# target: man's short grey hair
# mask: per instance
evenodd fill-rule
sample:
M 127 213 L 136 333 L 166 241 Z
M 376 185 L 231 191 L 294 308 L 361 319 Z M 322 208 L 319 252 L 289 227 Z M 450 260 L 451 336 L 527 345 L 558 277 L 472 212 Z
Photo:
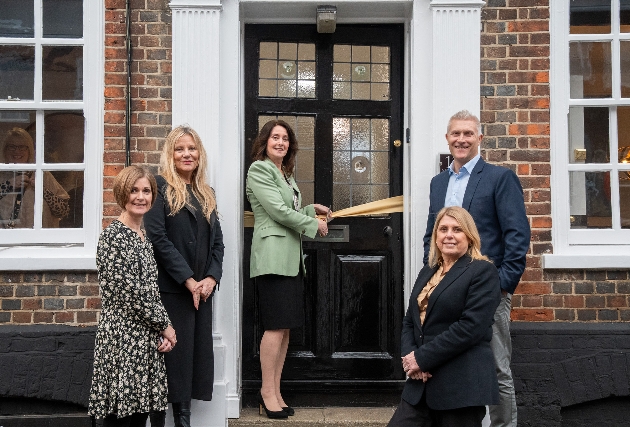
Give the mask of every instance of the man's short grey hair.
M 469 111 L 467 110 L 462 110 L 452 115 L 448 122 L 447 129 L 447 134 L 450 130 L 451 124 L 453 120 L 471 121 L 475 122 L 476 126 L 477 126 L 477 130 L 480 135 L 482 134 L 481 124 L 479 118 Z

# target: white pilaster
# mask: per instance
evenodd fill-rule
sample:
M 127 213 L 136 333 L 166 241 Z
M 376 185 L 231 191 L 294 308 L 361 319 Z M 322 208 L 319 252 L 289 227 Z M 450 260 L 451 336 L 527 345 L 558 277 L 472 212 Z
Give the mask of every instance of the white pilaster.
M 433 143 L 437 145 L 437 152 L 448 152 L 445 139 L 446 127 L 449 117 L 459 110 L 466 109 L 477 115 L 480 111 L 480 59 L 481 7 L 485 5 L 483 1 L 460 0 L 432 0 L 431 5 L 433 25 L 433 114 L 435 126 L 433 134 Z
M 222 0 L 171 0 L 170 5 L 172 12 L 172 105 L 173 126 L 187 123 L 199 133 L 208 155 L 208 181 L 217 191 L 219 211 L 224 221 L 226 213 L 232 214 L 232 209 L 222 202 L 226 195 L 221 194 L 222 188 L 216 179 L 225 169 L 222 164 L 221 112 L 220 94 L 222 86 L 220 71 L 221 63 L 220 35 L 222 12 Z M 239 286 L 238 277 L 234 277 L 232 265 L 235 261 L 232 255 L 234 242 L 240 237 L 234 236 L 232 224 L 222 221 L 227 260 L 224 260 L 224 272 L 219 292 L 215 293 L 213 328 L 215 363 L 215 378 L 212 402 L 193 401 L 191 424 L 201 427 L 222 427 L 227 426 L 229 396 L 233 394 L 238 381 L 233 377 L 238 359 L 234 357 L 235 339 L 238 339 L 238 324 L 232 321 L 233 289 Z M 172 426 L 172 419 L 169 414 L 166 424 Z M 228 307 L 228 321 L 225 321 L 225 307 Z
M 172 96 L 173 100 L 172 113 L 173 127 L 186 122 L 199 133 L 207 152 L 211 154 L 220 143 L 219 136 L 219 95 L 220 83 L 219 76 L 220 18 L 222 6 L 220 0 L 172 0 L 170 4 L 172 11 Z M 209 182 L 214 186 L 217 157 L 209 154 Z
M 480 109 L 480 32 L 481 28 L 480 11 L 485 2 L 472 0 L 433 0 L 429 3 L 423 0 L 414 0 L 410 42 L 411 54 L 409 88 L 409 119 L 411 138 L 407 160 L 409 167 L 408 188 L 405 208 L 409 213 L 409 234 L 408 263 L 405 269 L 406 298 L 421 267 L 424 251 L 423 242 L 429 205 L 429 181 L 439 170 L 439 153 L 449 153 L 445 138 L 447 122 L 452 114 L 466 108 L 478 116 Z

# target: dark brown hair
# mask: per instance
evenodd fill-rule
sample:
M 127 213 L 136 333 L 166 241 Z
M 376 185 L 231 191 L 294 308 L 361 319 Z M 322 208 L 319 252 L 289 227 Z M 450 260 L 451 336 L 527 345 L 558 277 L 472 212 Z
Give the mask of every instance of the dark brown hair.
M 253 142 L 251 154 L 253 161 L 261 160 L 265 160 L 267 157 L 266 149 L 268 140 L 271 136 L 271 132 L 275 126 L 283 126 L 287 132 L 289 139 L 289 145 L 287 153 L 283 159 L 283 169 L 288 176 L 292 176 L 295 163 L 295 158 L 298 151 L 298 143 L 294 132 L 289 124 L 282 120 L 271 120 L 264 125 Z
M 157 196 L 157 185 L 153 174 L 141 167 L 136 165 L 132 165 L 125 168 L 118 173 L 114 180 L 113 191 L 117 204 L 124 210 L 126 205 L 129 200 L 132 188 L 138 179 L 147 178 L 150 184 L 152 196 L 151 206 Z

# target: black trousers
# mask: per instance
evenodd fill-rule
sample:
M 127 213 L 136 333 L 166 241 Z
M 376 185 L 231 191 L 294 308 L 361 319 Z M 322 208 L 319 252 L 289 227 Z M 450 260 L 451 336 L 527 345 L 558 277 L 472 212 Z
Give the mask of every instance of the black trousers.
M 126 417 L 118 418 L 114 413 L 104 418 L 102 426 L 105 427 L 145 427 L 149 413 L 136 413 Z
M 459 408 L 450 410 L 435 410 L 428 408 L 424 393 L 420 401 L 417 405 L 412 405 L 402 399 L 387 427 L 481 427 L 486 411 L 485 406 L 479 406 Z
M 173 350 L 164 354 L 168 385 L 168 402 L 188 402 L 193 398 L 199 400 L 210 401 L 212 398 L 214 378 L 214 361 L 212 327 L 212 298 L 208 298 L 206 302 L 200 301 L 198 310 L 195 310 L 190 292 L 186 291 L 182 293 L 160 293 L 162 302 L 169 316 L 177 335 L 177 344 Z

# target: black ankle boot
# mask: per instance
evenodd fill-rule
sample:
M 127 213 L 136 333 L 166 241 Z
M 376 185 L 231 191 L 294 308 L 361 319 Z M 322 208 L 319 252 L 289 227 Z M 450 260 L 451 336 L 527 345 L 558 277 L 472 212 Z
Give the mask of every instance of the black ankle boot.
M 190 427 L 191 403 L 189 400 L 188 402 L 184 402 L 172 403 L 174 423 L 175 427 Z
M 152 411 L 149 413 L 150 423 L 151 427 L 165 427 L 165 423 L 166 413 L 165 411 Z

